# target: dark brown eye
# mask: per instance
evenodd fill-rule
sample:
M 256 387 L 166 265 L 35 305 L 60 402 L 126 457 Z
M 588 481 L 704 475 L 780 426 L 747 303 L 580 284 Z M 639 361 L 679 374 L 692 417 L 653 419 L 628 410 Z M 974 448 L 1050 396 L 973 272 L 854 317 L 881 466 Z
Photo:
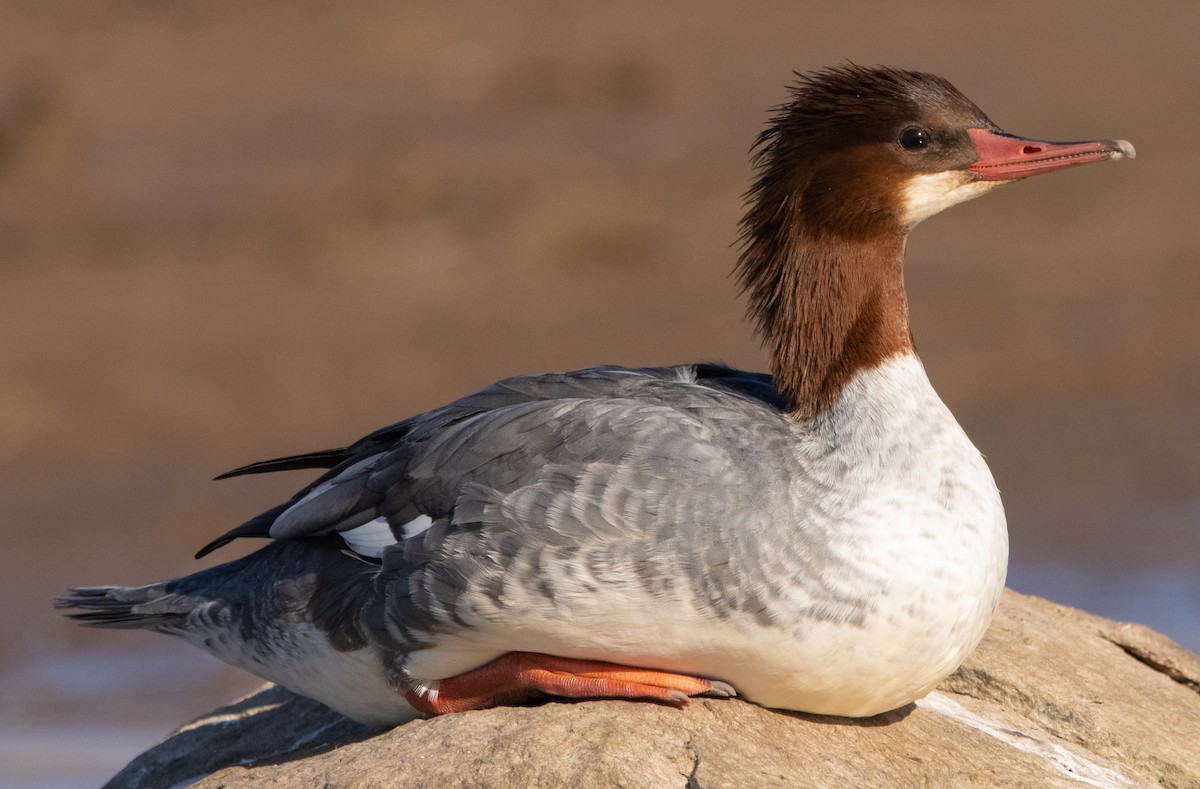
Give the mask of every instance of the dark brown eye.
M 905 128 L 900 134 L 899 139 L 899 143 L 905 150 L 914 151 L 926 148 L 931 142 L 931 137 L 928 131 L 914 127 Z

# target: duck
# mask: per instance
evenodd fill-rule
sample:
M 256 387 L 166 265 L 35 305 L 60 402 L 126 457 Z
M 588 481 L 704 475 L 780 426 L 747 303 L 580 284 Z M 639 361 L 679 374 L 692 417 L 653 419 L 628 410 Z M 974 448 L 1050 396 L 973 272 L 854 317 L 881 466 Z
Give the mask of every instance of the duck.
M 387 726 L 427 716 L 554 698 L 624 698 L 685 706 L 694 696 L 738 697 L 765 707 L 831 716 L 871 717 L 919 700 L 958 667 L 983 637 L 1005 586 L 1008 546 L 1004 508 L 987 464 L 932 387 L 913 346 L 903 272 L 907 235 L 923 219 L 1011 182 L 1091 163 L 1135 157 L 1127 140 L 1048 142 L 1007 134 L 947 80 L 929 73 L 848 63 L 798 75 L 754 144 L 736 276 L 771 364 L 769 375 L 708 362 L 636 369 L 610 366 L 508 378 L 444 406 L 386 426 L 345 447 L 252 463 L 218 478 L 306 468 L 320 473 L 294 496 L 213 540 L 198 559 L 239 538 L 266 538 L 267 545 L 238 559 L 177 579 L 141 586 L 73 587 L 54 602 L 82 625 L 167 633 L 363 723 Z

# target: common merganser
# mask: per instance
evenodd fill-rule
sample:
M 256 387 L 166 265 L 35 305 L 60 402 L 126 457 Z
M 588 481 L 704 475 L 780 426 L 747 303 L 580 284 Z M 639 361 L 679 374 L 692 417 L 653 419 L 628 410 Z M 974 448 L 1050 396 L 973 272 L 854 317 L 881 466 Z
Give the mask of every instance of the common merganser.
M 694 695 L 738 696 L 768 707 L 844 716 L 871 716 L 918 700 L 958 666 L 984 635 L 1004 585 L 1008 546 L 1001 499 L 986 464 L 934 391 L 913 348 L 902 271 L 907 234 L 920 220 L 1010 181 L 1135 153 L 1128 141 L 1046 142 L 1007 135 L 945 79 L 918 72 L 844 65 L 801 76 L 757 140 L 737 273 L 771 362 L 772 377 L 709 364 L 637 369 L 605 367 L 508 379 L 435 410 L 395 423 L 344 448 L 255 463 L 222 476 L 304 468 L 329 469 L 295 496 L 211 542 L 199 557 L 239 537 L 272 537 L 269 545 L 239 560 L 149 587 L 73 588 L 55 600 L 86 625 L 167 632 L 360 721 L 391 725 L 414 717 L 491 706 L 535 696 L 644 698 L 684 705 Z

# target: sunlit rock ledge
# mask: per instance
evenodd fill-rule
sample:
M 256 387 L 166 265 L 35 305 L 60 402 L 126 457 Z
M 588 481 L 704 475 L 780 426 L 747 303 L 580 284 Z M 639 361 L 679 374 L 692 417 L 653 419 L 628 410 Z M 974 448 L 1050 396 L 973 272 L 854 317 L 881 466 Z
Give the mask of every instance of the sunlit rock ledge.
M 202 789 L 301 786 L 356 787 L 681 787 L 1000 787 L 1200 787 L 1200 659 L 1156 632 L 1008 591 L 981 647 L 935 693 L 911 706 L 868 720 L 850 720 L 777 712 L 737 700 L 698 700 L 685 710 L 645 703 L 602 701 L 493 709 L 415 721 L 385 732 L 356 725 L 318 704 L 272 686 L 192 722 L 129 764 L 107 786 L 116 787 L 194 786 Z

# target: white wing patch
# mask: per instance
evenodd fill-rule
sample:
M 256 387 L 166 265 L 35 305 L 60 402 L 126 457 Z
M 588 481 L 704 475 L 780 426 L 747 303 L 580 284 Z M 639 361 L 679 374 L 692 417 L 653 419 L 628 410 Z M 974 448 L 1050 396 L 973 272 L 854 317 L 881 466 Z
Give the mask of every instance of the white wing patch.
M 367 523 L 352 529 L 340 532 L 341 536 L 351 550 L 360 555 L 379 559 L 386 548 L 398 543 L 386 518 L 381 516 Z M 402 538 L 407 539 L 423 533 L 432 526 L 433 521 L 428 515 L 419 515 L 401 527 Z
M 384 549 L 398 543 L 385 517 L 379 517 L 361 526 L 341 532 L 340 535 L 351 550 L 363 556 L 378 558 L 382 556 Z

